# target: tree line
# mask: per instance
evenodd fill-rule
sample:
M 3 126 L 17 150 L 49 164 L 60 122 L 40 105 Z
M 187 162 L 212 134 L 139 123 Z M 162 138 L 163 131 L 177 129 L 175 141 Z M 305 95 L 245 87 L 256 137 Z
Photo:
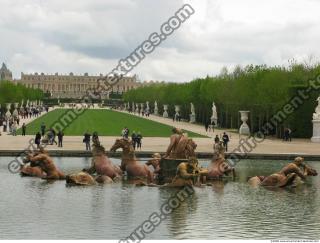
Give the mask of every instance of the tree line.
M 14 103 L 18 102 L 20 106 L 22 100 L 24 100 L 24 105 L 29 98 L 30 101 L 41 100 L 43 97 L 43 93 L 40 89 L 36 89 L 28 88 L 21 84 L 14 84 L 13 82 L 9 81 L 1 81 L 0 84 L 0 99 L 1 109 L 2 111 L 6 110 L 6 103 Z
M 250 65 L 243 67 L 238 66 L 231 71 L 226 68 L 222 69 L 219 75 L 202 78 L 198 78 L 186 83 L 177 83 L 155 84 L 128 91 L 124 96 L 124 101 L 141 103 L 148 101 L 153 110 L 154 101 L 157 101 L 160 115 L 163 111 L 163 104 L 168 104 L 169 108 L 168 112 L 170 116 L 174 116 L 174 105 L 181 105 L 181 117 L 188 120 L 190 112 L 190 102 L 194 104 L 196 112 L 196 121 L 203 124 L 210 119 L 212 103 L 214 101 L 217 107 L 219 127 L 238 129 L 241 123 L 239 110 L 250 110 L 249 122 L 252 132 L 259 131 L 264 124 L 288 102 L 296 94 L 299 89 L 305 88 L 308 84 L 308 80 L 316 78 L 320 73 L 320 64 L 297 63 L 293 59 L 287 67 L 282 66 Z M 282 136 L 284 127 L 288 127 L 293 131 L 293 135 L 297 137 L 310 137 L 312 133 L 312 114 L 316 105 L 316 98 L 319 93 L 315 90 L 310 91 L 310 98 L 303 103 L 300 108 L 283 121 L 278 124 L 275 129 L 268 131 L 268 134 L 273 135 Z

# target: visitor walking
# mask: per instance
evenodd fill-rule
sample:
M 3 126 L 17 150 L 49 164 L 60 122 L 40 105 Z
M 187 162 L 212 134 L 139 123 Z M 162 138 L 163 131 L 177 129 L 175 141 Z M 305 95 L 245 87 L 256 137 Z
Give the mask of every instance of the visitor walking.
M 54 129 L 52 128 L 50 129 L 52 133 L 52 145 L 54 142 L 57 146 L 57 143 L 55 139 L 56 135 L 56 133 Z
M 220 141 L 220 139 L 218 135 L 217 134 L 214 140 L 215 144 L 218 144 Z
M 289 127 L 288 129 L 288 139 L 291 143 L 292 139 L 292 131 Z
M 142 141 L 142 136 L 140 132 L 141 131 L 139 131 L 136 136 L 137 150 L 139 147 L 141 151 Z
M 22 136 L 25 136 L 26 134 L 26 127 L 25 123 L 23 123 L 22 128 Z
M 91 134 L 87 131 L 84 135 L 84 137 L 83 142 L 84 142 L 86 146 L 86 150 L 88 151 L 89 150 L 90 152 L 91 148 L 90 142 Z
M 290 129 L 286 128 L 284 130 L 284 141 L 288 141 L 289 139 L 289 130 Z
M 42 122 L 40 129 L 41 127 L 41 132 L 42 138 L 45 134 L 46 124 L 45 126 L 44 122 Z
M 204 125 L 205 127 L 206 132 L 208 132 L 209 124 L 209 122 L 207 120 Z
M 37 148 L 40 148 L 41 138 L 41 136 L 40 132 L 37 132 L 37 133 L 35 137 L 35 143 L 37 146 Z
M 12 135 L 14 136 L 18 135 L 16 134 L 17 130 L 17 124 L 15 120 L 12 126 Z
M 132 144 L 134 148 L 135 150 L 136 148 L 137 143 L 136 139 L 137 141 L 137 136 L 135 131 L 133 131 L 131 136 Z
M 92 140 L 93 144 L 100 144 L 99 137 L 98 138 L 98 133 L 96 132 L 94 132 L 92 136 Z
M 63 143 L 62 145 L 63 139 L 64 134 L 60 129 L 57 135 L 58 139 L 58 147 L 63 147 Z
M 223 145 L 224 146 L 226 153 L 228 150 L 228 143 L 230 140 L 229 141 L 229 136 L 224 132 L 222 137 Z

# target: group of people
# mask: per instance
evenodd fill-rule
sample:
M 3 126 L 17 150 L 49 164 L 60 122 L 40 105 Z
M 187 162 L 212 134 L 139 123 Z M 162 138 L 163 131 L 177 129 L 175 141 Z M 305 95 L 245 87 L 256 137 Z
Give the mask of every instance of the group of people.
M 96 131 L 92 133 L 92 136 L 88 130 L 87 130 L 84 135 L 83 142 L 84 144 L 85 142 L 86 149 L 87 151 L 91 151 L 91 140 L 93 144 L 100 144 L 100 142 L 98 134 Z
M 133 131 L 131 135 L 131 141 L 134 148 L 135 149 L 140 149 L 141 151 L 142 143 L 142 135 L 140 131 L 136 132 L 137 131 Z M 124 127 L 121 132 L 121 136 L 126 139 L 128 139 L 130 134 L 130 129 L 129 131 L 128 127 Z
M 206 132 L 212 132 L 210 131 L 214 132 L 214 128 L 216 124 L 215 123 L 214 121 L 208 120 L 207 120 L 204 125 L 205 127 Z
M 44 122 L 42 122 L 40 127 L 40 131 L 37 132 L 35 136 L 35 143 L 37 146 L 39 148 L 41 144 L 51 145 L 55 144 L 59 146 L 57 147 L 63 147 L 63 142 L 64 132 L 59 129 L 57 133 L 55 130 L 56 129 L 50 128 L 48 130 Z M 56 141 L 56 137 L 58 138 L 58 142 Z
M 17 115 L 13 115 L 8 119 L 6 118 L 4 114 L 0 116 L 0 128 L 2 125 L 2 130 L 3 132 L 7 132 L 13 136 L 17 136 L 17 131 L 21 120 L 39 116 L 42 112 L 47 111 L 48 113 L 49 109 L 48 107 L 36 106 L 38 107 L 24 107 L 19 109 Z M 23 123 L 21 127 L 21 135 L 24 136 L 26 135 L 26 131 L 27 127 L 25 123 Z M 1 136 L 1 131 L 0 134 Z
M 225 132 L 224 132 L 220 140 L 219 134 L 218 136 L 217 134 L 214 139 L 214 148 L 215 146 L 215 145 L 219 144 L 223 145 L 223 146 L 225 150 L 226 153 L 228 150 L 228 144 L 230 140 L 230 139 L 227 133 Z

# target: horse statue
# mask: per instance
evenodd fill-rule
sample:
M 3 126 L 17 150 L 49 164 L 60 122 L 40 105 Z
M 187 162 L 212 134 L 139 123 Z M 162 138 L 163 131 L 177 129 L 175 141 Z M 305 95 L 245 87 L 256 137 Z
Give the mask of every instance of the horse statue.
M 134 148 L 131 141 L 129 139 L 123 138 L 121 139 L 116 139 L 116 140 L 113 146 L 111 147 L 110 152 L 114 152 L 121 147 L 122 151 L 122 156 L 121 165 L 120 167 L 122 171 L 126 171 L 129 178 L 147 178 L 148 182 L 153 182 L 153 174 L 151 170 L 149 169 L 147 165 L 143 164 L 140 163 L 137 159 L 135 155 Z
M 70 174 L 66 176 L 66 186 L 77 186 L 79 185 L 84 186 L 88 186 L 98 184 L 96 183 L 103 184 L 107 184 L 112 183 L 116 180 L 122 177 L 122 172 L 119 166 L 113 164 L 110 159 L 106 156 L 106 152 L 104 147 L 100 143 L 97 139 L 93 144 L 92 154 L 93 156 L 91 166 L 90 168 L 84 168 L 81 172 Z
M 83 169 L 83 172 L 84 171 L 92 175 L 92 174 L 96 174 L 102 176 L 107 176 L 111 178 L 112 180 L 121 177 L 123 173 L 119 166 L 113 164 L 110 159 L 106 156 L 106 152 L 104 147 L 99 143 L 101 142 L 96 141 L 93 145 L 92 154 L 93 156 L 91 166 L 89 169 Z

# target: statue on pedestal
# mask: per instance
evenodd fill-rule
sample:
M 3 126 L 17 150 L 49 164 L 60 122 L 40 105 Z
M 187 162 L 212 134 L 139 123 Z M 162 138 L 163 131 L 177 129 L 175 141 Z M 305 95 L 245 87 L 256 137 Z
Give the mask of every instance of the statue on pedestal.
M 313 127 L 313 135 L 311 139 L 312 142 L 316 142 L 320 143 L 320 95 L 317 99 L 318 104 L 315 110 L 315 113 L 313 113 L 313 121 L 312 119 Z
M 190 123 L 195 123 L 196 121 L 195 107 L 194 107 L 193 103 L 190 103 L 191 109 L 190 119 Z
M 168 118 L 168 105 L 163 105 L 164 109 L 163 116 L 164 118 Z
M 210 119 L 211 120 L 211 124 L 215 123 L 214 124 L 214 126 L 217 126 L 217 123 L 218 119 L 216 107 L 214 101 L 212 104 L 212 115 Z
M 157 101 L 155 101 L 154 104 L 154 115 L 158 115 L 158 108 Z

